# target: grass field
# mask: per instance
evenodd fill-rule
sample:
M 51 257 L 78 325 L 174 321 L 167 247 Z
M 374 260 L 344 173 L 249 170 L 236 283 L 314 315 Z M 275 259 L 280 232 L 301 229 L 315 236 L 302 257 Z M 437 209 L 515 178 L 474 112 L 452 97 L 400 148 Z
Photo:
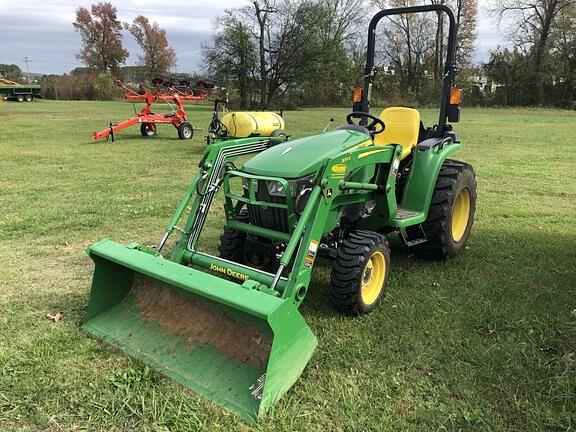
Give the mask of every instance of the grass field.
M 122 103 L 36 101 L 30 104 L 6 103 L 0 110 L 0 431 L 140 430 L 381 431 L 391 430 L 564 431 L 576 430 L 576 154 L 574 143 L 576 112 L 544 110 L 495 110 L 465 109 L 458 129 L 465 147 L 460 157 L 474 165 L 478 176 L 478 203 L 475 224 L 467 251 L 448 263 L 430 263 L 415 258 L 391 235 L 393 269 L 388 295 L 374 314 L 354 319 L 338 316 L 327 302 L 328 262 L 318 263 L 311 289 L 301 309 L 320 345 L 300 380 L 267 418 L 254 428 L 143 365 L 81 332 L 80 323 L 87 304 L 93 264 L 84 251 L 87 245 L 106 236 L 120 242 L 156 243 L 179 199 L 196 172 L 204 144 L 202 131 L 190 142 L 177 140 L 174 128 L 161 128 L 159 137 L 143 140 L 136 128 L 123 132 L 116 143 L 91 143 L 90 132 L 131 115 L 132 106 Z M 289 132 L 301 136 L 319 131 L 331 115 L 341 123 L 347 111 L 322 109 L 284 113 Z M 210 111 L 201 107 L 190 109 L 194 125 L 207 127 Z M 213 221 L 208 236 L 210 246 L 215 246 L 222 226 Z M 55 324 L 45 317 L 62 310 L 63 320 Z M 426 110 L 423 115 L 431 123 L 435 112 Z

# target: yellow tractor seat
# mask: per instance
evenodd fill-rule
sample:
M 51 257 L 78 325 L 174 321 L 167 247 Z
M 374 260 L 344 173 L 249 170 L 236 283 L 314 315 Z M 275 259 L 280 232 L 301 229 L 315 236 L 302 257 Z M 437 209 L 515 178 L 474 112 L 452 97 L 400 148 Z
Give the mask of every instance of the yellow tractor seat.
M 401 107 L 391 107 L 384 110 L 380 116 L 385 125 L 385 129 L 382 133 L 375 135 L 374 144 L 380 146 L 394 144 L 400 144 L 403 148 L 401 159 L 409 155 L 418 142 L 420 127 L 420 116 L 419 111 L 411 108 Z

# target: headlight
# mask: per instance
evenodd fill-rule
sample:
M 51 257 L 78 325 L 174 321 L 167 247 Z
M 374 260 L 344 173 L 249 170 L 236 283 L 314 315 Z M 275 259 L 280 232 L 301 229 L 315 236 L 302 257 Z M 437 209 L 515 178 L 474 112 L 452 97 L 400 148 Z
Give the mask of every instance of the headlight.
M 314 187 L 313 186 L 314 179 L 316 174 L 312 174 L 296 180 L 288 180 L 289 187 L 291 192 L 292 198 L 297 198 L 303 190 Z M 285 193 L 283 185 L 277 181 L 267 181 L 266 184 L 269 195 L 277 197 L 285 197 Z
M 275 181 L 267 181 L 266 184 L 269 195 L 276 197 L 284 197 L 285 193 L 283 185 L 279 182 Z

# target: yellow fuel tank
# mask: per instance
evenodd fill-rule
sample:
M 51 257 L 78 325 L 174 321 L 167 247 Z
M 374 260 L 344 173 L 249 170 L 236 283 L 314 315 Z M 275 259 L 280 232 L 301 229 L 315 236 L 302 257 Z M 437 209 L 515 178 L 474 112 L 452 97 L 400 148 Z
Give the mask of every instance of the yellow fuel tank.
M 284 129 L 285 125 L 283 118 L 279 115 L 273 112 L 231 112 L 222 117 L 221 122 L 228 131 L 229 136 L 239 138 L 254 136 L 271 136 L 274 131 Z

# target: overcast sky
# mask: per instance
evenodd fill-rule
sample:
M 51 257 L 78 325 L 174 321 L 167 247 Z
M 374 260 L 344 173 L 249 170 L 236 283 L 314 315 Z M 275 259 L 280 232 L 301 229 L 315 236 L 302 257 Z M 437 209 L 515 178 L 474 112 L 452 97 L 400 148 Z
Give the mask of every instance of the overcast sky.
M 74 1 L 66 0 L 0 0 L 0 63 L 16 63 L 25 71 L 25 64 L 22 60 L 25 55 L 30 58 L 30 71 L 44 73 L 64 73 L 82 64 L 74 57 L 80 48 L 80 36 L 73 30 L 72 23 L 75 17 L 75 10 L 80 6 L 88 6 L 93 2 L 89 0 Z M 215 18 L 226 8 L 236 7 L 245 3 L 245 0 L 214 0 L 210 1 L 186 0 L 110 0 L 118 9 L 119 20 L 130 21 L 138 15 L 142 14 L 157 22 L 167 30 L 169 41 L 177 52 L 178 72 L 189 72 L 201 70 L 201 43 L 209 40 Z M 482 10 L 486 0 L 479 0 L 480 11 L 479 34 L 475 58 L 477 62 L 486 60 L 489 50 L 506 43 L 492 18 L 486 17 Z M 126 64 L 135 65 L 138 49 L 131 35 L 125 35 L 124 43 L 131 55 Z

